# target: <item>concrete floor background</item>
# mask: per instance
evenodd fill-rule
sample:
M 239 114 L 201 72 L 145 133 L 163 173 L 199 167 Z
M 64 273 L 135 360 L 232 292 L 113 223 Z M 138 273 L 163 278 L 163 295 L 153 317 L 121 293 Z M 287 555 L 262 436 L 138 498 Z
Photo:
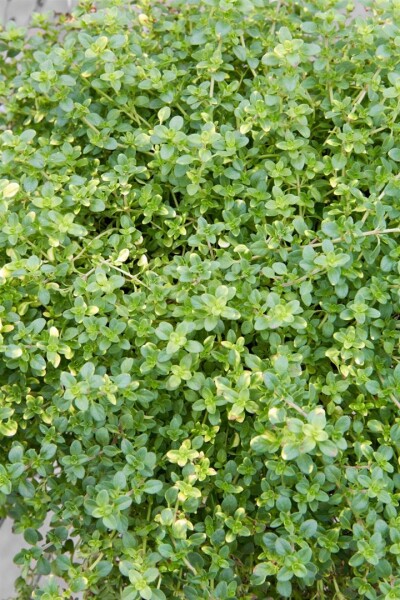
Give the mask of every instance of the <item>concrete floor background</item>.
M 0 0 L 0 21 L 3 22 L 9 19 L 15 19 L 18 24 L 25 25 L 28 23 L 31 14 L 35 11 L 42 12 L 47 11 L 68 12 L 75 3 L 76 0 Z
M 12 523 L 8 518 L 2 525 L 0 529 L 0 600 L 9 600 L 9 598 L 13 598 L 14 582 L 19 574 L 19 569 L 13 562 L 13 558 L 20 550 L 24 545 L 24 540 L 22 535 L 16 535 L 12 533 Z
M 8 19 L 14 19 L 18 24 L 25 25 L 29 20 L 30 16 L 34 10 L 41 12 L 47 11 L 68 12 L 75 3 L 76 5 L 77 0 L 0 0 L 0 22 L 3 22 Z M 362 5 L 362 0 L 356 0 L 355 4 L 356 6 L 353 15 L 358 16 L 365 14 L 365 11 Z
M 13 558 L 25 544 L 22 535 L 17 535 L 13 534 L 11 521 L 7 519 L 0 528 L 0 600 L 8 600 L 15 598 L 14 587 L 14 581 L 18 576 L 19 570 L 17 566 L 13 564 Z M 76 0 L 0 0 L 0 22 L 4 22 L 5 19 L 13 19 L 19 24 L 24 25 L 28 23 L 31 14 L 35 9 L 40 12 L 53 10 L 59 12 L 63 11 L 68 12 L 75 3 Z M 353 16 L 359 16 L 364 15 L 365 11 L 359 2 L 353 14 Z

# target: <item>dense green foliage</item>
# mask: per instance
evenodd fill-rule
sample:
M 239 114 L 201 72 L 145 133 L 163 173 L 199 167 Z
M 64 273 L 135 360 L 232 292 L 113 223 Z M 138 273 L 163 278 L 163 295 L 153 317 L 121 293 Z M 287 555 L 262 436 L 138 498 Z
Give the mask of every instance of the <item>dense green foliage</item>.
M 110 600 L 318 598 L 392 600 L 400 599 L 400 345 L 400 174 L 400 2 L 372 1 L 370 17 L 346 23 L 346 3 L 331 1 L 208 0 L 160 2 L 108 0 L 94 8 L 84 0 L 72 17 L 60 17 L 57 24 L 38 14 L 29 33 L 10 24 L 0 34 L 1 155 L 0 208 L 1 301 L 0 378 L 0 515 L 11 515 L 28 545 L 15 559 L 22 567 L 18 596 L 25 600 L 38 575 L 55 575 L 65 580 L 66 592 L 53 577 L 46 577 L 33 598 L 47 600 L 76 597 Z M 44 538 L 39 530 L 49 513 L 52 521 Z

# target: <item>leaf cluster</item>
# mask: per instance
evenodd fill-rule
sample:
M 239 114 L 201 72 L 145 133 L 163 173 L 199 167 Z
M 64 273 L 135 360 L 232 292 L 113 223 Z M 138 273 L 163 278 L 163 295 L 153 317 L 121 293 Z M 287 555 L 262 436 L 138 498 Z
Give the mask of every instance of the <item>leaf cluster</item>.
M 20 599 L 61 600 L 81 595 L 106 600 L 219 600 L 280 598 L 397 600 L 400 596 L 400 245 L 400 12 L 398 0 L 366 1 L 367 17 L 348 20 L 352 7 L 343 1 L 196 0 L 82 1 L 70 16 L 35 15 L 29 32 L 10 23 L 0 30 L 0 372 L 0 516 L 10 515 L 28 545 L 15 559 L 22 569 L 17 585 Z M 40 531 L 49 515 L 48 533 Z

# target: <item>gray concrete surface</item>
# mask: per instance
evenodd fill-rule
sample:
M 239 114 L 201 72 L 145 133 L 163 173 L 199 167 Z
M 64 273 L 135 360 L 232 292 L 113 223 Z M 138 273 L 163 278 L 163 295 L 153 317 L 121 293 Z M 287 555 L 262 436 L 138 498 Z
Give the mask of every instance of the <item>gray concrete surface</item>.
M 0 600 L 8 600 L 15 597 L 14 592 L 14 582 L 19 574 L 19 569 L 13 562 L 13 558 L 21 549 L 25 545 L 24 540 L 22 535 L 13 534 L 12 529 L 12 524 L 11 520 L 7 519 L 0 528 Z
M 29 20 L 31 13 L 35 10 L 39 12 L 47 11 L 68 12 L 75 3 L 76 5 L 77 0 L 0 0 L 0 22 L 10 19 L 15 20 L 18 24 L 25 25 Z M 363 7 L 361 2 L 355 2 L 356 6 L 352 16 L 361 16 L 365 14 L 365 10 Z
M 29 18 L 33 11 L 43 12 L 47 11 L 68 12 L 75 3 L 75 0 L 0 0 L 0 21 L 4 22 L 9 19 L 14 19 L 18 24 L 25 25 L 29 20 Z

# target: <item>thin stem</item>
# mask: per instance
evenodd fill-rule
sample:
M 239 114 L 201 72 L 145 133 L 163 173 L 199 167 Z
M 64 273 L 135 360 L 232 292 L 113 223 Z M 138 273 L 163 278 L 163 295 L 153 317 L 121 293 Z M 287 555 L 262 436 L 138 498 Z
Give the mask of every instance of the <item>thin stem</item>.
M 178 207 L 179 209 L 179 204 L 176 197 L 175 193 L 172 190 L 171 192 L 174 203 L 177 209 Z
M 341 592 L 336 579 L 337 578 L 333 577 L 333 582 L 338 600 L 346 600 L 346 598 Z
M 289 400 L 283 397 L 282 396 L 282 400 L 289 406 L 295 410 L 304 417 L 307 418 L 308 418 L 308 416 L 306 412 L 298 405 L 292 401 Z
M 88 273 L 82 274 L 82 279 L 86 280 L 96 269 L 98 267 L 94 267 L 87 272 Z
M 183 561 L 184 563 L 192 573 L 196 576 L 198 575 L 197 571 L 193 565 L 189 562 L 187 558 L 183 557 Z M 175 540 L 171 535 L 170 538 L 173 543 L 174 548 L 177 549 L 177 545 Z
M 115 228 L 113 228 L 108 230 L 104 231 L 95 237 L 91 240 L 89 242 L 76 256 L 71 259 L 72 262 L 74 262 L 80 258 L 86 251 L 93 242 L 99 239 L 105 235 L 109 233 L 118 230 Z
M 92 124 L 90 122 L 87 118 L 83 116 L 82 119 L 83 122 L 91 129 L 98 134 L 100 134 L 100 130 L 97 128 Z
M 379 127 L 371 131 L 369 134 L 370 138 L 373 135 L 378 133 L 390 127 L 389 125 L 385 125 L 380 127 Z
M 397 399 L 393 394 L 389 394 L 390 399 L 393 401 L 396 406 L 400 409 L 400 403 Z
M 378 198 L 378 200 L 380 200 L 384 197 L 385 193 L 385 191 L 386 185 L 384 189 L 381 193 Z M 400 172 L 395 175 L 394 180 L 398 180 L 400 177 Z
M 140 127 L 140 121 L 146 125 L 150 130 L 151 126 L 143 117 L 140 116 L 134 108 L 132 113 L 126 109 L 122 107 L 118 106 L 118 110 L 126 115 L 136 122 Z M 115 101 L 111 96 L 102 90 L 93 86 L 82 76 L 83 81 L 89 86 L 110 102 L 115 105 Z M 79 67 L 79 74 L 81 70 Z M 78 66 L 76 65 L 76 66 L 78 70 Z
M 283 287 L 289 287 L 293 285 L 295 285 L 304 281 L 319 273 L 323 272 L 323 269 L 317 269 L 293 281 L 285 283 L 282 284 Z
M 369 215 L 370 211 L 367 209 L 364 214 L 361 220 L 361 224 L 362 222 L 363 226 L 366 221 Z
M 352 109 L 348 116 L 348 117 L 354 114 L 355 111 L 357 107 L 363 100 L 367 92 L 367 87 L 365 87 L 359 94 L 355 101 Z
M 101 552 L 92 564 L 88 568 L 90 571 L 94 569 L 99 562 L 100 562 L 104 555 L 105 554 Z
M 376 235 L 376 236 L 381 235 L 393 233 L 400 233 L 400 228 L 389 228 L 387 229 L 376 229 L 364 232 L 360 232 L 354 235 L 356 238 L 365 237 Z M 306 244 L 300 247 L 321 247 L 324 242 L 312 242 L 314 243 Z M 343 236 L 329 240 L 333 243 L 338 243 L 345 240 Z
M 359 93 L 357 97 L 354 102 L 352 110 L 350 112 L 347 117 L 348 118 L 353 115 L 357 107 L 363 100 L 368 91 L 368 84 L 366 84 L 362 90 Z M 381 69 L 381 67 L 379 67 L 373 75 L 371 79 L 373 79 L 380 73 Z
M 244 37 L 242 32 L 239 36 L 240 41 L 242 46 L 246 51 L 247 53 L 247 49 L 246 47 Z M 254 69 L 250 67 L 250 69 L 254 77 L 257 77 L 257 74 Z
M 150 521 L 152 506 L 153 501 L 151 497 L 149 500 L 149 501 L 146 519 L 146 522 L 149 523 Z M 147 534 L 144 538 L 143 543 L 143 556 L 147 555 L 146 554 L 147 544 Z
M 387 229 L 382 230 L 376 229 L 371 231 L 365 232 L 364 232 L 359 236 L 356 237 L 361 237 L 375 235 L 379 235 L 393 233 L 400 233 L 400 228 L 389 228 Z
M 13 160 L 16 162 L 18 162 L 24 165 L 28 165 L 29 166 L 27 162 L 20 158 L 16 157 L 15 156 Z M 49 181 L 51 181 L 51 177 L 44 171 L 42 170 L 40 173 L 43 177 Z
M 389 397 L 397 407 L 400 411 L 400 401 L 398 400 L 397 399 L 393 393 L 389 392 Z M 384 385 L 384 381 L 382 376 L 380 375 L 378 375 L 379 378 L 382 384 Z
M 174 507 L 174 516 L 173 518 L 175 522 L 177 517 L 179 506 L 179 498 L 178 496 Z
M 214 82 L 215 84 L 214 76 L 211 76 L 210 83 L 209 97 L 212 98 L 214 94 Z
M 178 108 L 183 115 L 187 118 L 189 118 L 189 115 L 188 114 L 179 103 L 176 103 L 177 108 Z
M 25 243 L 27 243 L 35 252 L 35 253 L 39 252 L 39 253 L 44 259 L 48 260 L 48 257 L 44 251 L 40 249 L 31 242 L 28 238 L 24 238 Z
M 278 0 L 276 8 L 276 17 L 271 28 L 271 34 L 274 35 L 277 21 L 277 18 L 279 14 L 280 9 L 282 4 L 282 0 Z
M 128 278 L 130 279 L 139 285 L 146 287 L 148 289 L 150 289 L 146 284 L 137 278 L 137 276 L 133 275 L 127 271 L 118 267 L 114 265 L 108 261 L 103 259 L 100 260 L 101 264 L 104 264 L 109 266 L 109 267 L 118 271 Z
M 185 565 L 187 566 L 192 573 L 196 576 L 198 575 L 197 571 L 185 557 L 183 560 Z
M 132 114 L 128 111 L 126 109 L 120 108 L 119 110 L 127 116 L 128 116 L 133 120 L 140 126 L 140 122 L 138 118 L 138 115 Z M 94 89 L 102 96 L 108 100 L 113 104 L 114 104 L 114 102 L 112 98 L 105 92 L 104 91 L 97 88 L 92 88 Z
M 327 87 L 330 100 L 331 105 L 333 106 L 334 99 L 332 86 L 329 82 L 327 86 Z

